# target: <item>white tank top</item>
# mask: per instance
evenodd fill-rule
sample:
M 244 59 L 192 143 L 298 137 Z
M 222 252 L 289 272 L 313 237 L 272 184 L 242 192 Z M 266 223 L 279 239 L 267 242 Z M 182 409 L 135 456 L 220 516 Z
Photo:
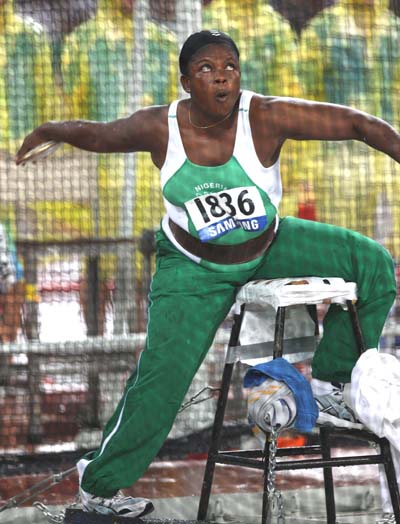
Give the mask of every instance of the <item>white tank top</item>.
M 168 119 L 169 137 L 166 158 L 161 170 L 161 184 L 166 212 L 162 222 L 162 228 L 169 239 L 179 250 L 196 262 L 203 262 L 188 252 L 176 241 L 168 223 L 169 218 L 188 232 L 202 241 L 217 244 L 238 244 L 261 234 L 269 226 L 276 215 L 282 195 L 282 188 L 279 158 L 271 167 L 264 167 L 259 160 L 254 146 L 249 119 L 249 106 L 254 93 L 244 90 L 241 94 L 239 106 L 237 129 L 232 157 L 225 164 L 217 166 L 204 166 L 193 163 L 187 158 L 182 141 L 177 118 L 177 107 L 180 101 L 174 101 L 169 108 Z

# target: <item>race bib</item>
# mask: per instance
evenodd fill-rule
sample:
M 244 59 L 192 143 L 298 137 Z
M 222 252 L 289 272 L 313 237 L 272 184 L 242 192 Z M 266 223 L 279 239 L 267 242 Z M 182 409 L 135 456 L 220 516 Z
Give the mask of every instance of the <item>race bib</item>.
M 185 203 L 187 211 L 195 227 L 201 241 L 206 242 L 217 238 L 233 230 L 240 228 L 250 232 L 261 231 L 267 225 L 267 219 L 264 205 L 260 194 L 257 188 L 253 186 L 230 189 L 197 197 Z

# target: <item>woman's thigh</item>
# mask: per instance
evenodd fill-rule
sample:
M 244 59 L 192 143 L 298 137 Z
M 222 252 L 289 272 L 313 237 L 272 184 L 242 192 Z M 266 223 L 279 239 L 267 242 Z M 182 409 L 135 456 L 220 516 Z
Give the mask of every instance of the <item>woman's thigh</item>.
M 308 276 L 321 276 L 340 277 L 347 281 L 356 281 L 359 285 L 359 291 L 362 295 L 363 291 L 362 278 L 375 272 L 377 267 L 383 259 L 386 264 L 390 256 L 384 248 L 371 239 L 353 231 L 332 225 L 291 217 L 287 217 L 281 220 L 277 236 L 255 274 L 253 278 L 278 278 Z

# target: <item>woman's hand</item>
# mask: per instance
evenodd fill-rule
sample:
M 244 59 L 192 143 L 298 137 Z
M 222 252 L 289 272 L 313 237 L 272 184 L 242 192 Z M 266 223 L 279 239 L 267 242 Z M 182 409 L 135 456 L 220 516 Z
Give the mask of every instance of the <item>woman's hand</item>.
M 39 126 L 26 136 L 21 146 L 16 155 L 15 160 L 17 165 L 24 165 L 28 161 L 38 160 L 38 159 L 51 153 L 62 144 L 51 139 L 45 131 L 43 126 Z

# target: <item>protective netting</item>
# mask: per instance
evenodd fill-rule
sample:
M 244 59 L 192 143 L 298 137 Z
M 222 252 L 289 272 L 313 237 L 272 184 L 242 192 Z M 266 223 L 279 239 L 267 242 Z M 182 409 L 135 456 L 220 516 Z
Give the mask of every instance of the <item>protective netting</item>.
M 158 174 L 148 155 L 95 155 L 65 147 L 44 161 L 17 168 L 12 160 L 24 135 L 44 120 L 77 118 L 105 121 L 126 116 L 142 105 L 166 104 L 181 95 L 177 59 L 180 46 L 189 33 L 202 27 L 228 31 L 240 48 L 243 87 L 265 94 L 301 97 L 350 105 L 384 118 L 399 129 L 400 125 L 400 23 L 398 3 L 384 0 L 292 1 L 232 0 L 193 1 L 99 0 L 0 0 L 0 433 L 0 449 L 9 453 L 18 450 L 24 454 L 45 450 L 82 450 L 98 445 L 99 431 L 112 413 L 144 342 L 148 290 L 154 262 L 154 235 L 163 213 Z M 289 142 L 282 155 L 284 194 L 281 213 L 347 226 L 375 238 L 390 250 L 396 262 L 400 254 L 400 177 L 395 161 L 359 143 Z M 213 348 L 192 385 L 189 397 L 206 385 L 219 385 L 229 322 L 221 329 Z M 181 412 L 170 436 L 176 440 L 211 427 L 215 401 Z M 244 424 L 247 420 L 239 373 L 235 388 L 236 407 L 231 411 L 232 420 Z M 394 347 L 396 340 L 387 329 L 386 344 Z M 394 309 L 389 324 L 397 317 Z

